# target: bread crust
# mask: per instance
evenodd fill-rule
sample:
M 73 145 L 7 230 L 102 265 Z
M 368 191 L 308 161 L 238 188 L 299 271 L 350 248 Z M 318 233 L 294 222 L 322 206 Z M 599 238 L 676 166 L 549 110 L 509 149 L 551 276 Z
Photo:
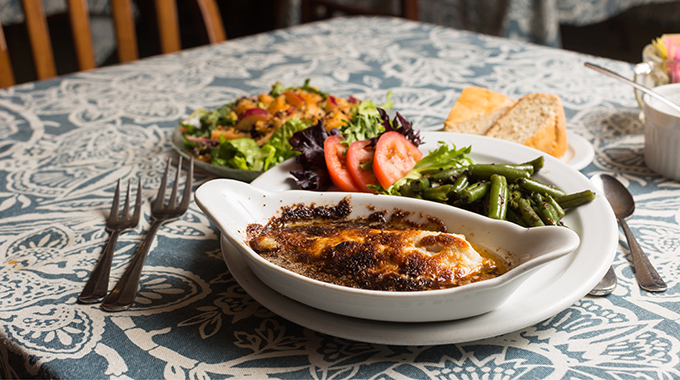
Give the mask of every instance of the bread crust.
M 535 93 L 524 96 L 507 111 L 485 135 L 491 137 L 503 139 L 523 144 L 559 158 L 565 154 L 567 148 L 566 119 L 561 100 L 558 96 L 550 94 Z M 535 119 L 527 120 L 527 107 L 540 107 L 540 113 L 533 109 Z
M 563 106 L 559 97 L 557 99 L 559 104 L 556 108 L 555 135 L 556 135 L 553 150 L 548 153 L 558 158 L 563 156 L 566 152 L 568 147 L 567 135 L 566 122 L 566 118 Z
M 482 87 L 472 86 L 464 88 L 449 114 L 447 119 L 444 123 L 444 130 L 450 132 L 456 132 L 482 135 L 488 131 L 495 123 L 516 101 L 500 93 Z

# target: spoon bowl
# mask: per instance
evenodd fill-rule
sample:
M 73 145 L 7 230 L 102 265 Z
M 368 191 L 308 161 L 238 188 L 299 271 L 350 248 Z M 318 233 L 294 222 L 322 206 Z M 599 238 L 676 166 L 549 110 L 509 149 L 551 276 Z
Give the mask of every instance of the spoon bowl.
M 619 223 L 625 234 L 633 259 L 633 263 L 635 271 L 635 277 L 640 287 L 644 290 L 652 292 L 664 292 L 667 288 L 666 284 L 649 261 L 646 255 L 640 246 L 626 222 L 625 219 L 634 213 L 635 207 L 635 203 L 631 193 L 627 190 L 623 184 L 614 177 L 606 174 L 600 174 L 592 177 L 591 180 L 597 187 L 601 188 L 605 196 L 610 204 Z
M 633 214 L 635 210 L 635 202 L 630 192 L 622 185 L 620 181 L 609 175 L 602 174 L 594 177 L 596 181 L 599 180 L 600 185 L 602 188 L 605 196 L 612 207 L 613 210 L 617 219 L 623 219 L 627 218 Z

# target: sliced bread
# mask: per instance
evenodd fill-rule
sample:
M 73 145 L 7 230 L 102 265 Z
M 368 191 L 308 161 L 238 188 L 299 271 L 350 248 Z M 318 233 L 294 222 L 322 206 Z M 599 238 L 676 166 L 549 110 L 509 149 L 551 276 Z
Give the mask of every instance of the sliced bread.
M 485 88 L 474 86 L 463 88 L 461 94 L 452 108 L 447 119 L 444 123 L 444 131 L 453 132 L 484 135 L 491 128 L 500 117 L 504 115 L 515 102 L 514 100 L 500 93 Z
M 563 156 L 567 149 L 566 124 L 564 110 L 560 98 L 551 94 L 534 93 L 524 96 L 519 100 L 486 132 L 486 136 L 507 140 L 526 145 L 535 148 L 558 158 Z

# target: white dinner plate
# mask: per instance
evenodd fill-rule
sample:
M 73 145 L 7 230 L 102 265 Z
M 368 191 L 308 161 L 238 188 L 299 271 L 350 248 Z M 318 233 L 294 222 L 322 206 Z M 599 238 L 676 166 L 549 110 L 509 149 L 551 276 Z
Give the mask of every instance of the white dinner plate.
M 223 238 L 222 247 L 224 256 L 231 273 L 248 294 L 269 310 L 292 322 L 319 332 L 348 339 L 373 343 L 399 345 L 432 345 L 465 342 L 497 336 L 530 326 L 546 319 L 567 308 L 584 296 L 597 284 L 612 263 L 618 243 L 618 227 L 612 210 L 605 198 L 598 194 L 593 202 L 570 211 L 564 218 L 564 223 L 577 232 L 581 239 L 581 246 L 569 255 L 549 264 L 529 279 L 497 309 L 482 315 L 466 319 L 442 322 L 416 323 L 379 322 L 337 315 L 309 307 L 285 297 L 269 288 L 257 279 L 240 255 L 227 253 L 233 249 Z M 479 163 L 519 163 L 528 161 L 542 155 L 540 151 L 517 144 L 481 136 L 441 132 L 421 132 L 425 144 L 420 148 L 425 152 L 434 149 L 439 141 L 454 143 L 458 147 L 472 145 L 471 157 Z M 535 177 L 541 181 L 554 184 L 566 192 L 571 193 L 589 189 L 596 192 L 595 187 L 584 175 L 560 160 L 545 154 L 545 166 Z M 295 189 L 295 184 L 288 172 L 296 167 L 295 161 L 291 160 L 271 169 L 251 183 L 274 192 Z

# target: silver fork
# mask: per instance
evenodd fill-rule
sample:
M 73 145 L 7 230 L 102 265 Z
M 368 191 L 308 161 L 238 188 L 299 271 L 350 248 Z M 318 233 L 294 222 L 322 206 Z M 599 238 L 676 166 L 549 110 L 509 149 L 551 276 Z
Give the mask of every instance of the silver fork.
M 121 232 L 137 227 L 141 213 L 141 181 L 138 186 L 136 199 L 134 207 L 134 213 L 130 216 L 130 182 L 128 182 L 126 197 L 122 216 L 119 216 L 120 180 L 118 180 L 110 213 L 106 223 L 106 228 L 111 234 L 103 253 L 91 274 L 89 279 L 78 298 L 79 303 L 89 304 L 101 302 L 107 294 L 109 281 L 109 277 L 113 256 L 118 238 Z
M 176 202 L 179 178 L 182 165 L 182 159 L 180 156 L 174 183 L 167 206 L 165 204 L 165 192 L 171 159 L 168 160 L 156 199 L 151 210 L 152 223 L 148 232 L 138 251 L 132 259 L 129 265 L 114 288 L 105 299 L 100 308 L 106 311 L 120 311 L 128 309 L 135 300 L 145 259 L 150 249 L 153 240 L 158 230 L 163 223 L 176 219 L 183 215 L 188 208 L 191 196 L 193 173 L 193 158 L 190 161 L 181 203 Z

